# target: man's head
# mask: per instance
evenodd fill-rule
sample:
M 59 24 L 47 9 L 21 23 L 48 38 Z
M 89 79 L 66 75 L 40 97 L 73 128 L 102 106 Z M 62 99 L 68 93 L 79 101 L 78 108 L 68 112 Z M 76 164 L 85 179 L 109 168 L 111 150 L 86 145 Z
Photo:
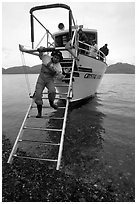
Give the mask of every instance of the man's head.
M 51 55 L 52 57 L 53 55 L 53 62 L 56 63 L 57 63 L 63 60 L 63 57 L 61 52 L 57 50 L 56 50 L 52 52 Z

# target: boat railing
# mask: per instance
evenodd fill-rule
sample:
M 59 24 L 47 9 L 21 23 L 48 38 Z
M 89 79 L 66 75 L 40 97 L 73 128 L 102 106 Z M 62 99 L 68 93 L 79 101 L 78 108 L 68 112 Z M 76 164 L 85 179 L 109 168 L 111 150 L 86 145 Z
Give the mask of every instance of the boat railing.
M 51 34 L 49 30 L 46 30 L 45 34 L 44 34 L 38 43 L 35 48 L 36 49 L 40 46 L 41 42 L 46 38 L 47 38 L 47 48 L 54 47 L 55 45 L 54 38 L 52 34 Z M 52 38 L 52 43 L 51 41 Z M 49 39 L 50 39 L 50 40 L 49 41 Z
M 102 51 L 98 50 L 94 52 L 90 51 L 95 48 L 94 47 L 94 46 L 91 45 L 81 41 L 79 41 L 79 47 L 78 48 L 80 53 L 84 53 L 83 54 L 91 57 L 104 62 L 106 63 L 106 57 Z M 83 46 L 80 46 L 81 45 Z

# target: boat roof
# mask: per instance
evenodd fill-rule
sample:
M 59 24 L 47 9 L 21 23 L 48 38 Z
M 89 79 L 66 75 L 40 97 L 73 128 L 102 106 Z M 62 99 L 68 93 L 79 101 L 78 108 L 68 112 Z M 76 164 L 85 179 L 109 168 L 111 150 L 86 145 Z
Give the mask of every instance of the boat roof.
M 57 3 L 56 4 L 52 4 L 39 6 L 33 7 L 30 9 L 30 14 L 33 14 L 34 11 L 46 9 L 55 8 L 61 7 L 68 10 L 71 10 L 69 6 L 65 4 L 60 3 L 62 4 Z

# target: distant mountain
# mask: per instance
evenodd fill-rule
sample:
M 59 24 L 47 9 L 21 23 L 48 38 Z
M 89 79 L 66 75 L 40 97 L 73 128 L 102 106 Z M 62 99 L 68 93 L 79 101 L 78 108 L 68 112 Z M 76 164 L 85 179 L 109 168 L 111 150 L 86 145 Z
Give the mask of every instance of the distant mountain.
M 107 68 L 106 73 L 107 74 L 135 74 L 135 66 L 127 63 L 118 63 L 111 65 Z M 26 66 L 13 67 L 6 69 L 2 68 L 2 74 L 22 74 L 26 73 L 31 74 L 36 74 L 40 73 L 41 65 L 37 65 L 32 67 Z
M 37 65 L 32 67 L 27 66 L 23 66 L 13 67 L 6 69 L 2 68 L 2 74 L 27 74 L 25 73 L 31 74 L 35 74 L 40 73 L 41 65 Z
M 120 74 L 135 74 L 135 66 L 127 63 L 117 63 L 112 65 L 111 65 L 107 68 L 106 73 L 110 73 L 113 74 L 111 73 Z

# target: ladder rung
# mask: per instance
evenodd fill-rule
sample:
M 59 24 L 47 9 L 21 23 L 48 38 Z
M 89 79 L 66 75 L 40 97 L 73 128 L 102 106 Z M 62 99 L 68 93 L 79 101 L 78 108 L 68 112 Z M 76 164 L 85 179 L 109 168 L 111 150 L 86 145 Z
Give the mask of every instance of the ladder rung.
M 22 140 L 22 139 L 18 141 L 20 142 L 28 142 L 41 143 L 47 145 L 59 146 L 60 144 L 59 143 L 55 143 L 42 141 L 30 140 L 24 139 Z
M 63 78 L 63 81 L 67 81 L 71 79 L 69 78 Z
M 63 59 L 63 63 L 65 61 L 73 61 L 73 59 L 71 58 L 67 58 L 67 57 Z
M 14 156 L 13 154 L 14 157 L 26 159 L 38 160 L 42 161 L 46 161 L 57 162 L 57 159 L 46 159 L 35 157 L 34 157 L 20 156 L 15 154 Z
M 65 99 L 66 101 L 67 96 L 66 94 L 66 98 L 64 97 L 56 97 L 55 100 L 56 100 L 59 99 L 57 100 L 61 99 Z M 44 97 L 41 99 L 50 99 L 48 97 Z
M 59 118 L 55 117 L 51 118 L 53 117 L 43 116 L 40 118 L 44 119 L 48 119 L 52 120 L 50 119 L 57 120 L 63 120 L 64 118 L 65 117 Z M 28 118 L 35 118 L 37 117 L 33 115 L 29 115 Z
M 54 109 L 52 107 L 48 106 L 43 106 L 43 108 L 49 108 Z M 59 107 L 56 109 L 65 109 L 67 107 Z
M 65 64 L 72 63 L 72 61 L 70 60 L 66 61 L 61 62 L 61 64 Z
M 63 106 L 59 107 L 59 105 L 57 109 L 65 109 L 66 107 L 65 106 L 61 107 Z M 42 106 L 42 108 L 51 108 L 53 107 L 47 106 Z
M 66 67 L 62 67 L 62 69 L 72 69 L 72 66 L 68 66 Z
M 67 95 L 69 93 L 56 93 L 56 95 Z M 45 95 L 49 93 L 47 92 L 42 93 L 45 94 Z
M 34 130 L 47 131 L 53 131 L 57 132 L 60 131 L 58 132 L 62 131 L 62 129 L 58 129 L 46 128 L 40 128 L 30 127 L 24 126 L 24 129 Z
M 57 98 L 55 99 L 65 100 L 68 98 L 66 97 L 67 98 L 62 97 L 61 98 Z
M 42 106 L 42 108 L 52 108 L 53 109 L 51 106 Z M 65 105 L 64 107 L 58 107 L 58 109 L 65 109 Z M 32 106 L 32 108 L 38 108 L 36 106 Z M 60 99 L 65 99 L 63 98 L 62 98 Z M 45 99 L 45 98 L 44 97 L 44 99 Z
M 50 99 L 47 97 L 42 97 L 42 99 Z M 54 98 L 57 99 L 61 99 L 58 97 Z M 67 95 L 66 94 L 66 96 L 67 96 Z
M 69 87 L 69 85 L 67 85 L 55 84 L 56 87 Z
M 49 119 L 58 120 L 63 120 L 64 118 L 65 117 L 60 118 L 52 117 L 48 117 Z
M 64 66 L 66 66 L 65 68 L 69 67 L 72 68 L 72 62 L 70 61 L 66 62 L 61 63 L 63 69 Z M 70 66 L 67 66 L 68 64 Z

